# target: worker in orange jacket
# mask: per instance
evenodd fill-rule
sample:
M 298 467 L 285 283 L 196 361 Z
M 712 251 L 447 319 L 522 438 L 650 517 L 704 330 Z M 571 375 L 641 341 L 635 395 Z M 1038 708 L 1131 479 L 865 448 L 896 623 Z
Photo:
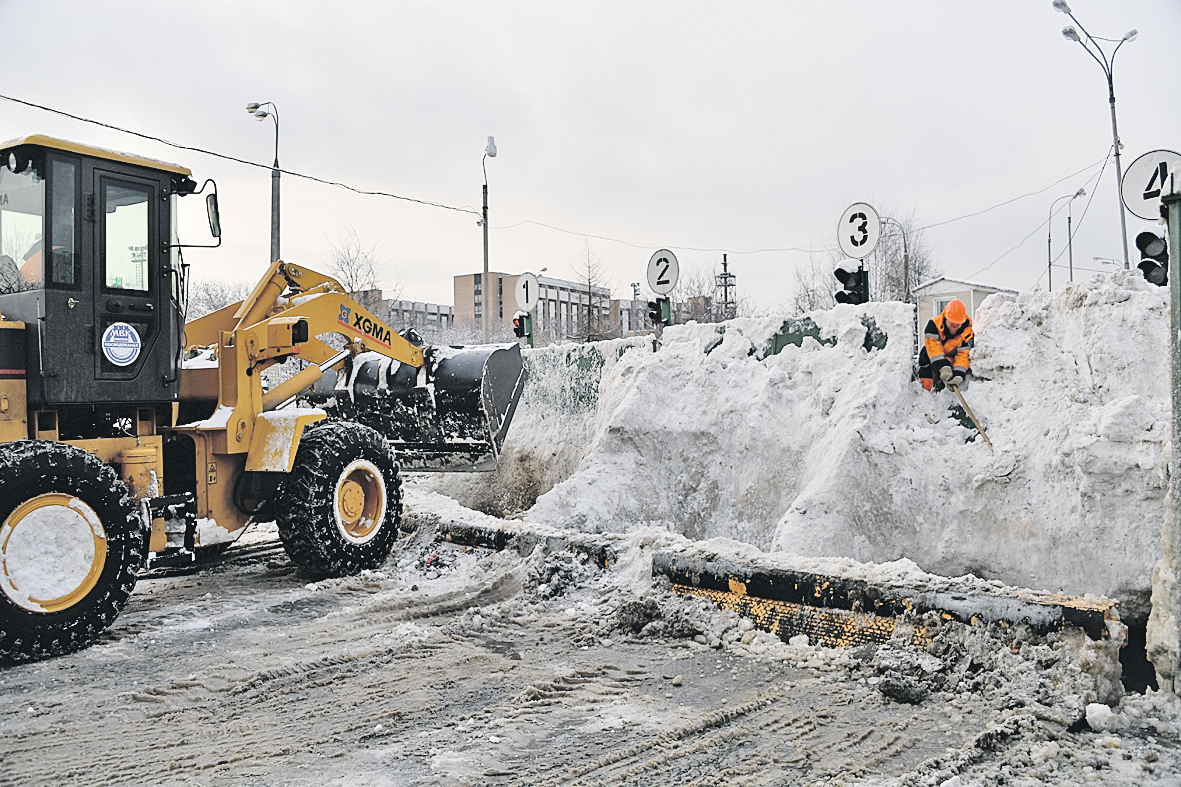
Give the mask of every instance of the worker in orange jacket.
M 974 331 L 964 303 L 958 299 L 952 299 L 941 313 L 929 321 L 924 331 L 924 342 L 919 358 L 919 377 L 925 390 L 942 390 L 946 385 L 960 386 L 964 383 L 969 367 L 969 351 L 974 345 Z

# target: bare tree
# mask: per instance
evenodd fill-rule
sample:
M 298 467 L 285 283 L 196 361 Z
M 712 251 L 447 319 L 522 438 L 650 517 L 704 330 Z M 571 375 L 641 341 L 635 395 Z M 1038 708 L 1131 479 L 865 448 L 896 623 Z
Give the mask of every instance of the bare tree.
M 870 273 L 870 295 L 872 300 L 884 300 L 904 301 L 916 286 L 942 274 L 940 267 L 935 263 L 923 230 L 916 219 L 914 211 L 904 214 L 895 211 L 882 225 L 882 231 L 878 243 L 869 259 L 866 266 Z
M 186 312 L 186 319 L 191 320 L 205 315 L 242 300 L 249 295 L 251 288 L 246 282 L 209 279 L 190 281 L 187 288 L 188 292 Z
M 596 341 L 617 337 L 619 333 L 618 326 L 612 326 L 610 318 L 610 289 L 605 277 L 600 259 L 593 253 L 587 239 L 580 261 L 574 268 L 580 287 L 579 301 L 571 310 L 571 321 L 569 334 L 587 342 Z
M 836 280 L 832 272 L 844 257 L 838 252 L 810 253 L 807 263 L 797 266 L 795 270 L 795 291 L 791 304 L 793 312 L 797 314 L 831 308 L 836 304 L 835 297 Z
M 687 304 L 687 318 L 701 323 L 717 321 L 713 306 L 714 299 L 716 263 L 705 263 L 695 265 L 682 272 L 675 293 L 679 300 Z
M 330 243 L 329 271 L 344 287 L 351 296 L 377 288 L 376 243 L 370 246 L 364 245 L 354 228 L 342 227 L 335 242 Z

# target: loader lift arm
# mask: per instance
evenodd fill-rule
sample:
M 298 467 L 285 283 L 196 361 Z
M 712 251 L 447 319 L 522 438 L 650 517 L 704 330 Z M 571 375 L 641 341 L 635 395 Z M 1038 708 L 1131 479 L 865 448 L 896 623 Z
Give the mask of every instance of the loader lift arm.
M 246 299 L 186 324 L 186 344 L 190 353 L 203 348 L 205 363 L 185 366 L 181 381 L 181 406 L 188 400 L 203 400 L 212 416 L 173 428 L 207 445 L 197 466 L 232 463 L 224 472 L 235 480 L 240 473 L 289 473 L 304 427 L 323 419 L 356 422 L 377 430 L 390 444 L 403 467 L 426 470 L 493 470 L 526 377 L 517 344 L 461 348 L 423 348 L 411 343 L 351 297 L 337 280 L 298 265 L 274 262 Z M 261 372 L 292 357 L 303 359 L 311 365 L 269 391 L 263 391 Z M 343 352 L 315 337 L 333 332 L 347 339 Z M 314 407 L 285 407 L 300 395 Z

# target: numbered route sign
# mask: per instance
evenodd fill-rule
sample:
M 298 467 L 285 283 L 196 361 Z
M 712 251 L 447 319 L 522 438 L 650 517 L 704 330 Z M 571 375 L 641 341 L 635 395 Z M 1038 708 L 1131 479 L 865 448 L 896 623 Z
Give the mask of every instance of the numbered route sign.
M 1181 191 L 1181 154 L 1167 150 L 1156 150 L 1142 155 L 1135 160 L 1123 175 L 1121 196 L 1128 210 L 1141 219 L 1156 221 L 1160 219 L 1161 196 L 1170 194 L 1175 190 Z
M 878 241 L 881 228 L 879 214 L 867 203 L 855 203 L 845 210 L 840 220 L 838 228 L 838 241 L 841 249 L 848 257 L 859 260 L 864 258 L 872 252 Z
M 533 273 L 524 273 L 518 277 L 515 288 L 516 303 L 521 311 L 532 312 L 539 301 L 540 291 L 537 278 Z
M 647 267 L 647 279 L 650 289 L 658 295 L 666 295 L 673 290 L 679 279 L 679 264 L 675 255 L 667 249 L 661 249 L 652 255 Z

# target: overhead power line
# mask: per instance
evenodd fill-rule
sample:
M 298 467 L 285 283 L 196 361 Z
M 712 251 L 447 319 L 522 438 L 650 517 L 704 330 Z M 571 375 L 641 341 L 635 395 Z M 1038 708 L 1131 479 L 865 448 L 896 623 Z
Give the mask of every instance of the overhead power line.
M 944 225 L 965 219 L 978 216 L 1028 197 L 1043 193 L 1063 182 L 1083 173 L 1101 164 L 1105 165 L 1110 156 L 1110 151 L 1107 156 L 1074 173 L 1066 176 L 1036 191 L 1031 192 L 1003 201 L 983 210 L 924 226 L 918 229 L 924 230 Z
M 27 106 L 87 123 L 110 129 L 160 143 L 177 149 L 186 150 L 253 167 L 273 171 L 273 167 L 201 148 L 178 143 L 162 138 L 134 131 L 110 124 L 1 94 L 0 99 Z M 348 190 L 363 195 L 380 196 L 479 216 L 478 211 L 468 208 L 458 207 L 386 192 L 360 189 L 340 182 L 327 180 L 295 171 L 279 168 L 280 173 Z
M 1053 216 L 1065 208 L 1065 204 L 1059 208 L 1045 220 L 1040 223 L 1027 235 L 1017 244 L 1006 251 L 990 263 L 971 274 L 968 278 L 973 278 L 983 272 L 991 268 L 1011 253 L 1018 249 L 1036 233 L 1050 222 Z M 1078 224 L 1074 227 L 1070 237 L 1073 238 L 1080 228 L 1092 201 L 1094 199 L 1096 188 L 1092 185 L 1090 191 L 1085 209 L 1079 219 Z M 1093 179 L 1097 187 L 1105 171 L 1107 162 L 1111 159 L 1111 149 L 1109 149 L 1107 155 L 1102 161 L 1103 166 L 1097 175 L 1085 182 L 1090 186 Z M 1034 287 L 1041 281 L 1041 275 L 1034 283 Z M 1083 170 L 1092 168 L 1095 165 L 1091 165 Z M 1046 188 L 1052 188 L 1056 183 Z M 1044 271 L 1042 275 L 1046 275 Z
M 0 94 L 0 99 L 163 144 L 177 149 L 190 151 L 264 170 L 273 171 L 272 166 L 169 140 L 9 96 Z M 459 207 L 382 191 L 362 189 L 337 181 L 328 180 L 303 173 L 280 168 L 279 172 L 295 177 L 347 190 L 361 195 L 378 196 L 479 216 L 480 212 L 471 207 Z M 639 249 L 659 248 L 659 244 L 645 244 L 598 234 L 583 232 L 529 219 L 521 219 L 515 223 L 494 229 L 508 229 L 528 224 L 575 236 L 617 243 Z M 924 226 L 918 229 L 924 230 L 975 217 L 1028 197 L 1039 194 L 1102 163 L 1106 165 L 1109 156 L 1042 188 L 1004 201 L 979 211 Z M 670 247 L 681 250 L 714 253 L 726 252 L 735 255 L 796 252 L 806 253 L 831 252 L 834 248 L 826 246 L 812 248 L 790 247 L 747 249 L 735 249 L 731 247 L 693 247 L 677 245 Z M 1011 252 L 1028 240 L 1028 236 L 1010 251 Z M 998 259 L 981 271 L 993 266 Z

